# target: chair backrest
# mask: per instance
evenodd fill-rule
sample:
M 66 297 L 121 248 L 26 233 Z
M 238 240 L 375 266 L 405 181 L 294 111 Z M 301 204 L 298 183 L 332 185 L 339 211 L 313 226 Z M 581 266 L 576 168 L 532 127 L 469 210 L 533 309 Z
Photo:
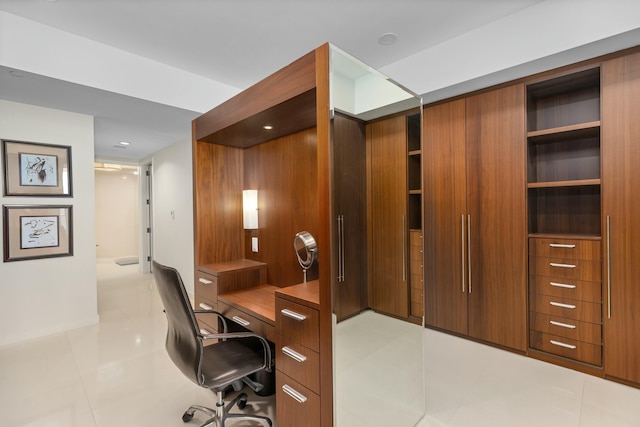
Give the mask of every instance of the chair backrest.
M 189 298 L 180 275 L 176 269 L 162 265 L 153 260 L 152 268 L 155 280 L 167 317 L 168 327 L 165 346 L 170 357 L 176 366 L 182 371 L 185 376 L 197 384 L 201 386 L 200 367 L 203 350 L 202 342 L 198 337 L 198 326 Z

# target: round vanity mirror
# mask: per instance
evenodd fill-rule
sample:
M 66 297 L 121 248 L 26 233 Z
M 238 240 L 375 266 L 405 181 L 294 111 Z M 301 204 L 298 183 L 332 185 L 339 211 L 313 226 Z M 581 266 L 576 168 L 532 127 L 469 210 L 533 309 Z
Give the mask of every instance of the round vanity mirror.
M 296 234 L 294 238 L 294 247 L 298 261 L 303 270 L 304 278 L 304 282 L 306 282 L 306 272 L 313 264 L 317 258 L 317 245 L 315 240 L 311 234 L 305 230 Z

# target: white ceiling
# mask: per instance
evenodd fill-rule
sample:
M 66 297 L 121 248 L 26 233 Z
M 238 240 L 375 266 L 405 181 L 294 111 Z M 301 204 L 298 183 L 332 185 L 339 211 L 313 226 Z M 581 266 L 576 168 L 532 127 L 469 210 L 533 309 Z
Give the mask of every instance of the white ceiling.
M 376 68 L 387 66 L 541 2 L 540 0 L 0 0 L 0 10 L 216 81 L 242 90 L 324 43 L 330 42 Z M 95 116 L 96 157 L 140 159 L 170 144 L 190 138 L 190 121 L 203 112 L 190 111 L 28 73 L 23 78 L 11 76 L 7 67 L 0 67 L 0 98 L 87 114 Z M 397 33 L 398 41 L 392 45 L 378 44 L 378 37 L 387 32 Z M 125 150 L 112 148 L 120 140 L 132 141 L 132 146 Z

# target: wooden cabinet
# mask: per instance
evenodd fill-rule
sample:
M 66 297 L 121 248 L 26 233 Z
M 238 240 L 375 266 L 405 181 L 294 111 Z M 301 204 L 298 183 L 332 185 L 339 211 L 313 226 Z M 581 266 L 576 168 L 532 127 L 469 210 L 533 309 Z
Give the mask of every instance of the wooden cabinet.
M 335 221 L 334 246 L 332 254 L 338 272 L 332 281 L 333 291 L 334 312 L 340 321 L 357 314 L 367 307 L 366 268 L 367 255 L 366 250 L 366 160 L 365 125 L 361 121 L 336 113 L 333 123 L 333 148 L 332 152 L 334 173 L 333 209 Z
M 529 282 L 530 296 L 529 300 L 530 320 L 530 347 L 545 352 L 597 366 L 602 365 L 601 249 L 600 239 L 570 239 L 539 237 L 531 237 L 529 243 Z
M 604 368 L 606 376 L 633 383 L 636 387 L 640 384 L 640 341 L 637 334 L 640 329 L 640 263 L 637 258 L 640 253 L 640 199 L 637 195 L 637 184 L 640 180 L 640 122 L 637 115 L 640 110 L 640 52 L 603 62 L 602 69 L 602 187 L 604 246 L 604 294 L 605 298 L 604 323 Z
M 461 99 L 425 108 L 423 114 L 423 145 L 422 154 L 424 165 L 423 193 L 424 203 L 424 261 L 425 323 L 430 326 L 460 334 L 468 334 L 468 298 L 465 260 L 467 259 L 466 246 L 466 177 L 465 100 Z
M 423 136 L 425 223 L 424 232 L 427 242 L 425 246 L 425 314 L 427 324 L 521 351 L 526 351 L 526 232 L 525 199 L 521 189 L 525 186 L 524 89 L 522 83 L 425 109 Z
M 527 87 L 528 204 L 529 212 L 529 279 L 530 347 L 548 354 L 596 366 L 602 366 L 602 267 L 600 225 L 601 210 L 600 143 L 600 68 L 591 66 L 575 72 L 564 73 L 530 83 Z
M 467 222 L 468 252 L 467 267 L 469 279 L 467 288 L 469 292 L 469 334 L 476 338 L 521 351 L 526 351 L 526 200 L 522 191 L 525 180 L 524 107 L 524 88 L 522 83 L 470 97 L 466 101 Z
M 423 264 L 423 237 L 422 230 L 411 230 L 409 240 L 410 240 L 409 257 L 410 285 L 410 316 L 421 323 L 424 313 L 423 303 L 424 299 L 424 282 L 423 278 L 424 273 Z
M 316 427 L 321 425 L 320 395 L 323 386 L 320 375 L 320 343 L 318 281 L 311 282 L 282 289 L 276 292 L 276 328 L 277 332 L 276 353 L 276 403 L 277 425 L 283 427 Z M 332 385 L 324 383 L 324 387 Z
M 400 115 L 368 124 L 366 128 L 368 147 L 369 169 L 368 173 L 369 185 L 369 242 L 368 249 L 370 253 L 369 272 L 370 291 L 369 295 L 370 307 L 375 310 L 402 318 L 407 318 L 409 313 L 408 266 L 407 183 L 407 125 L 406 116 Z

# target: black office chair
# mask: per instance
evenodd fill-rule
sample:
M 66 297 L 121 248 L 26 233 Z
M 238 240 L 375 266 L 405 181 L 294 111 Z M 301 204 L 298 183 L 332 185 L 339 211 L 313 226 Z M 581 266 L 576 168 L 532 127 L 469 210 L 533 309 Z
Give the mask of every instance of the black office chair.
M 153 274 L 167 317 L 168 325 L 166 348 L 171 359 L 186 377 L 201 387 L 213 390 L 217 395 L 216 410 L 195 404 L 190 406 L 183 415 L 182 420 L 187 423 L 192 419 L 196 410 L 206 413 L 210 417 L 201 427 L 214 425 L 224 427 L 227 419 L 232 418 L 256 419 L 272 427 L 272 422 L 268 417 L 248 414 L 230 414 L 229 410 L 236 404 L 242 410 L 247 404 L 247 393 L 241 393 L 225 406 L 224 399 L 224 392 L 231 387 L 237 391 L 241 389 L 243 382 L 258 391 L 263 387 L 247 377 L 252 374 L 264 370 L 270 371 L 272 367 L 271 349 L 267 340 L 260 336 L 250 332 L 239 332 L 227 333 L 225 317 L 214 311 L 197 311 L 193 310 L 180 275 L 174 268 L 165 266 L 153 261 Z M 223 319 L 223 333 L 204 335 L 200 332 L 194 313 L 204 313 Z M 205 347 L 202 342 L 207 339 L 218 339 L 218 342 Z

